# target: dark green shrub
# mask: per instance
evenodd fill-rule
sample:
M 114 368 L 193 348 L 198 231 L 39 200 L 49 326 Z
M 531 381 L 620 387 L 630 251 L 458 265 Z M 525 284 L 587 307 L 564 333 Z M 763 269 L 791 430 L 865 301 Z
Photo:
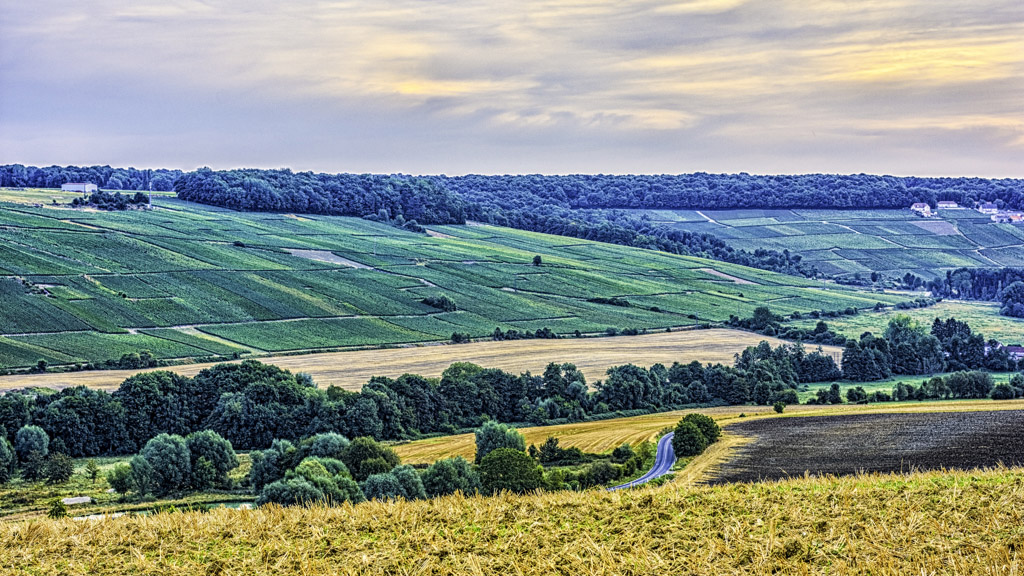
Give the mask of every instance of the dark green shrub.
M 543 484 L 542 474 L 539 467 L 525 452 L 509 448 L 498 448 L 485 456 L 481 462 L 479 469 L 483 490 L 487 493 L 493 494 L 503 491 L 507 491 L 520 494 L 530 492 L 541 488 Z
M 679 423 L 675 429 L 672 444 L 676 457 L 681 458 L 699 455 L 705 450 L 708 444 L 707 439 L 695 423 L 683 420 Z

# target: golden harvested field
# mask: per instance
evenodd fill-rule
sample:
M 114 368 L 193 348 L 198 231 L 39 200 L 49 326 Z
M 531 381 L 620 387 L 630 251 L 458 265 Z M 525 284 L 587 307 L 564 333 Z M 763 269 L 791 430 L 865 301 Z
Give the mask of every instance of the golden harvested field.
M 453 362 L 468 362 L 518 373 L 528 371 L 540 373 L 549 362 L 574 363 L 582 370 L 591 383 L 602 378 L 608 367 L 629 363 L 649 366 L 659 362 L 669 366 L 674 361 L 732 364 L 734 354 L 765 339 L 778 346 L 783 341 L 747 332 L 724 329 L 696 330 L 633 336 L 547 340 L 489 341 L 458 345 L 442 345 L 269 357 L 257 359 L 296 372 L 310 373 L 320 387 L 335 385 L 356 391 L 373 376 L 395 377 L 408 373 L 437 377 Z M 109 390 L 116 388 L 123 381 L 140 370 L 112 370 L 0 376 L 0 391 L 33 386 L 62 387 L 82 385 Z M 214 364 L 192 364 L 166 368 L 171 371 L 190 376 Z M 839 347 L 826 347 L 827 351 L 838 358 L 841 354 Z
M 636 443 L 645 440 L 655 440 L 660 430 L 676 424 L 685 414 L 699 412 L 711 416 L 727 430 L 730 423 L 741 421 L 738 415 L 743 414 L 745 418 L 816 416 L 874 413 L 1007 410 L 1024 409 L 1024 399 L 1000 401 L 980 400 L 887 403 L 858 405 L 844 404 L 835 406 L 803 405 L 789 405 L 783 415 L 775 414 L 771 407 L 746 405 L 668 412 L 632 417 L 519 429 L 528 444 L 540 445 L 550 436 L 558 437 L 561 447 L 577 447 L 587 452 L 599 453 L 609 451 L 625 442 Z M 431 463 L 439 459 L 460 455 L 472 461 L 475 453 L 474 434 L 461 434 L 414 441 L 394 447 L 405 463 Z
M 312 509 L 268 507 L 250 511 L 216 510 L 209 513 L 168 513 L 92 521 L 42 520 L 0 525 L 0 566 L 6 574 L 122 575 L 251 575 L 506 574 L 510 575 L 733 574 L 1019 574 L 1023 568 L 1020 549 L 1024 543 L 1024 469 L 1001 470 L 816 478 L 711 487 L 669 485 L 620 491 L 558 492 L 526 496 L 466 497 L 459 495 L 426 501 L 379 503 Z

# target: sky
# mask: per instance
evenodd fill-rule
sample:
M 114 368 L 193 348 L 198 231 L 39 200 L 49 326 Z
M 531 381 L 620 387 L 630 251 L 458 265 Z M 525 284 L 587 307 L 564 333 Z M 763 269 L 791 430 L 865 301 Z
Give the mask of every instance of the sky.
M 182 168 L 288 167 L 297 170 L 426 174 L 743 172 L 763 174 L 828 172 L 934 176 L 1024 177 L 1024 0 L 517 0 L 228 1 L 204 0 L 0 0 L 0 162 Z

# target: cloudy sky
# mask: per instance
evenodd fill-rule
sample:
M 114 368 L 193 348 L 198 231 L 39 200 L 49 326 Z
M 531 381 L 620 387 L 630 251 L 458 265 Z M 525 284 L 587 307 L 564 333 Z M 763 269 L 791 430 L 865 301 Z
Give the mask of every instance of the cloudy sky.
M 794 173 L 821 172 L 1024 177 L 1024 2 L 1020 0 L 517 0 L 218 1 L 214 0 L 0 0 L 0 163 L 133 165 L 139 167 L 276 167 L 335 172 L 478 173 L 646 173 L 717 172 Z

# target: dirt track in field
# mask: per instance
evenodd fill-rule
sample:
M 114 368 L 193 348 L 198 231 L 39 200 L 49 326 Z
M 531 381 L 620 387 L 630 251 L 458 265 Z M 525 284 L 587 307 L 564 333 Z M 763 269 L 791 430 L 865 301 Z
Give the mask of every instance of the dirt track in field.
M 1006 465 L 1024 465 L 1024 410 L 1003 410 L 999 411 L 867 414 L 773 418 L 736 423 L 727 427 L 728 432 L 753 438 L 707 478 L 710 483 L 740 482 L 801 476 L 807 473 L 814 475 L 847 475 L 862 472 L 892 472 L 940 469 L 968 469 Z

